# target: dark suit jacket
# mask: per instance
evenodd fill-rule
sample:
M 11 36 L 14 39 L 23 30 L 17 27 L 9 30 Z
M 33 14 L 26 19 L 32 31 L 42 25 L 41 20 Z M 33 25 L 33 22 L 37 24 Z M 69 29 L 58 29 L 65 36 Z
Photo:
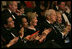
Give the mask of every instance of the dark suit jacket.
M 5 13 L 12 15 L 9 17 L 12 17 L 14 21 L 15 25 L 15 27 L 19 30 L 20 29 L 19 24 L 19 16 L 16 16 L 18 15 L 12 12 L 10 13 L 8 9 L 4 9 L 6 10 L 2 11 L 2 14 L 7 14 Z M 14 19 L 15 16 L 16 19 Z M 13 18 L 13 16 L 14 16 L 14 17 Z
M 1 29 L 1 35 L 5 40 L 5 42 L 3 44 L 5 45 L 9 43 L 11 39 L 12 40 L 14 37 L 15 36 L 13 36 L 14 34 L 17 38 L 19 35 L 19 34 L 15 28 L 14 30 L 14 28 L 9 30 L 3 27 Z M 13 34 L 13 35 L 12 35 L 12 34 Z
M 50 25 L 47 21 L 43 21 L 40 25 L 40 28 L 42 32 L 46 27 L 46 29 L 51 28 L 52 28 L 52 30 L 47 36 L 47 40 L 51 40 L 54 39 L 55 35 L 55 32 L 53 28 L 51 27 L 53 27 L 51 23 Z
M 13 14 L 13 12 L 10 13 L 8 9 L 6 9 L 2 11 L 2 14 L 7 14 L 5 13 L 12 15 L 14 15 L 15 18 L 17 18 L 17 16 Z M 9 16 L 13 18 L 13 20 L 15 19 L 11 16 Z

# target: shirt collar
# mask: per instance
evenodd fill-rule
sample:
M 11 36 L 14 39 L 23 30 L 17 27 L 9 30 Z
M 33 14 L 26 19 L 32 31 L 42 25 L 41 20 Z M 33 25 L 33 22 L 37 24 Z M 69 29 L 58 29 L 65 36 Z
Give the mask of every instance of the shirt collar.
M 10 9 L 7 10 L 11 13 L 12 13 Z
M 46 20 L 49 24 L 50 24 L 50 21 Z

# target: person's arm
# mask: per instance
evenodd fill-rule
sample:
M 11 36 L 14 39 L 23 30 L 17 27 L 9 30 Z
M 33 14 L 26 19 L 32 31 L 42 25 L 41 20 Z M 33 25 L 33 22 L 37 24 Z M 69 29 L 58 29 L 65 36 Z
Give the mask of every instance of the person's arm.
M 40 35 L 38 35 L 35 39 L 35 40 L 39 40 L 40 39 Z
M 71 25 L 66 15 L 65 14 L 64 12 L 63 14 L 62 14 L 65 21 L 66 22 L 69 24 L 67 25 Z
M 18 16 L 22 15 L 22 12 L 20 10 L 16 10 L 16 12 L 15 12 L 17 15 Z
M 52 30 L 50 27 L 49 29 L 45 29 L 42 33 L 41 38 L 40 37 L 39 42 L 42 42 L 46 37 Z
M 17 37 L 16 37 L 10 41 L 6 46 L 8 48 L 13 45 L 17 42 L 19 38 Z
M 38 37 L 38 32 L 37 34 L 29 35 L 28 35 L 24 38 L 30 41 L 36 40 Z
M 62 38 L 63 36 L 67 36 L 67 35 L 71 29 L 71 26 L 69 24 L 68 27 L 67 25 L 65 29 L 64 27 L 64 30 L 62 32 Z
M 24 38 L 27 40 L 30 40 L 30 37 L 29 39 L 30 35 L 28 35 Z
M 19 32 L 20 34 L 20 38 L 23 38 L 24 36 L 24 28 L 22 27 Z

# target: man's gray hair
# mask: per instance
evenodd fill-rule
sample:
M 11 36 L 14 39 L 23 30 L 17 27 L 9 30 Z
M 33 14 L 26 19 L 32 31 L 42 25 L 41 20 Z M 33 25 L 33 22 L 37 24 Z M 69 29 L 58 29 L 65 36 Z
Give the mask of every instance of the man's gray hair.
M 8 6 L 13 4 L 13 1 L 7 1 L 7 6 Z
M 46 10 L 45 13 L 45 17 L 49 16 L 56 10 L 50 9 L 48 10 Z
M 13 1 L 7 1 L 7 6 L 8 6 L 13 4 Z M 18 2 L 17 0 L 16 2 Z

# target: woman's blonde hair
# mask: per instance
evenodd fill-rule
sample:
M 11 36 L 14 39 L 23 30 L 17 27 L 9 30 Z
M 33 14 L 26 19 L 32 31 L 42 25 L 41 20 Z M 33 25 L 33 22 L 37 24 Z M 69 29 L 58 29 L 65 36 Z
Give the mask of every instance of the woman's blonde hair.
M 63 15 L 58 11 L 56 11 L 56 15 L 58 18 L 58 14 Z
M 56 11 L 56 14 L 62 14 L 58 11 Z
M 30 15 L 29 19 L 31 22 L 32 20 L 33 19 L 38 16 L 37 15 L 36 13 L 31 13 L 31 17 Z

